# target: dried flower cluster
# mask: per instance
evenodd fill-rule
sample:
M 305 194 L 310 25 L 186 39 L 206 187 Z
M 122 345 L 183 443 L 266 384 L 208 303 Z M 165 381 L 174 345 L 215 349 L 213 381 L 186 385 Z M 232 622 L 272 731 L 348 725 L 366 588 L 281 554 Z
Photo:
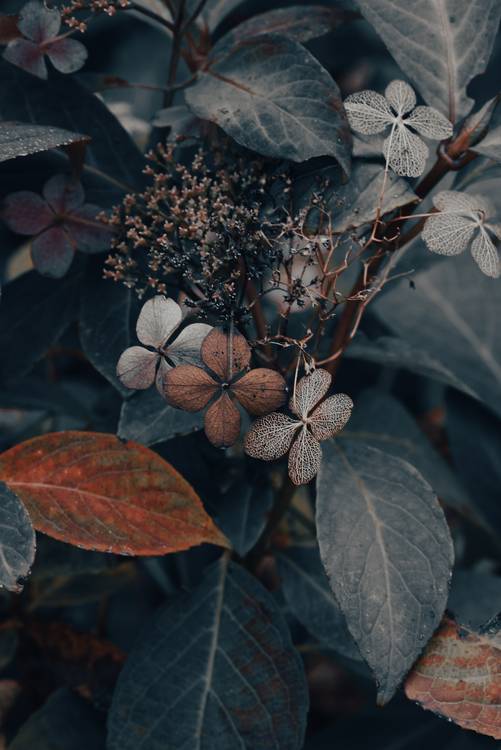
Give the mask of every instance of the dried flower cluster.
M 474 259 L 483 273 L 492 278 L 498 278 L 501 272 L 499 253 L 492 239 L 501 240 L 501 226 L 493 220 L 495 211 L 489 200 L 482 196 L 477 196 L 455 191 L 441 191 L 434 196 L 433 203 L 438 212 L 428 217 L 422 233 L 423 240 L 431 251 L 444 255 L 457 255 L 469 248 Z
M 96 205 L 85 203 L 85 193 L 80 183 L 63 174 L 57 174 L 50 178 L 43 187 L 42 196 L 31 191 L 20 191 L 8 195 L 3 204 L 1 217 L 9 229 L 16 233 L 32 237 L 31 248 L 31 255 L 34 266 L 42 275 L 57 278 L 64 276 L 71 265 L 76 250 L 89 254 L 105 251 L 111 242 L 110 228 L 99 219 L 102 210 Z
M 439 112 L 434 108 L 426 106 L 416 106 L 416 96 L 412 88 L 403 81 L 395 80 L 388 85 L 384 96 L 374 91 L 366 90 L 348 96 L 344 103 L 350 124 L 354 131 L 369 135 L 380 133 L 391 130 L 383 145 L 383 153 L 389 166 L 395 173 L 403 176 L 418 177 L 423 173 L 429 153 L 428 146 L 416 133 L 431 139 L 441 140 L 450 137 L 453 131 L 451 123 Z
M 134 288 L 141 297 L 148 289 L 164 295 L 170 282 L 175 282 L 187 295 L 186 305 L 196 307 L 203 316 L 210 314 L 221 320 L 238 320 L 247 313 L 244 296 L 246 282 L 250 279 L 259 284 L 279 267 L 282 259 L 282 247 L 276 240 L 278 234 L 271 191 L 279 179 L 283 184 L 283 190 L 287 189 L 285 176 L 265 172 L 262 162 L 237 158 L 227 161 L 217 154 L 211 158 L 200 148 L 188 166 L 176 160 L 175 146 L 159 146 L 149 155 L 151 162 L 146 171 L 153 183 L 144 192 L 126 196 L 121 206 L 115 208 L 110 221 L 117 231 L 112 254 L 107 258 L 105 275 Z
M 251 369 L 251 350 L 244 336 L 233 330 L 227 332 L 202 323 L 191 323 L 172 341 L 173 334 L 182 324 L 183 312 L 174 300 L 157 295 L 143 305 L 136 326 L 138 338 L 144 346 L 132 346 L 124 351 L 117 364 L 117 375 L 126 387 L 143 390 L 156 382 L 157 389 L 171 406 L 190 412 L 205 411 L 204 425 L 206 436 L 213 445 L 224 448 L 232 446 L 239 438 L 241 430 L 241 415 L 239 407 L 257 418 L 245 438 L 245 450 L 249 456 L 268 461 L 282 457 L 289 451 L 289 474 L 293 484 L 305 484 L 315 476 L 320 466 L 322 453 L 319 441 L 333 437 L 343 428 L 350 416 L 353 404 L 348 396 L 340 393 L 325 399 L 331 384 L 331 376 L 326 370 L 317 369 L 304 376 L 295 387 L 289 406 L 296 418 L 274 411 L 285 404 L 287 393 L 286 381 L 278 371 L 260 367 Z
M 81 10 L 90 11 L 95 14 L 104 13 L 109 16 L 113 16 L 118 10 L 127 8 L 131 5 L 130 0 L 72 0 L 69 4 L 62 7 L 61 14 L 66 25 L 83 33 L 87 28 L 87 23 L 76 15 Z

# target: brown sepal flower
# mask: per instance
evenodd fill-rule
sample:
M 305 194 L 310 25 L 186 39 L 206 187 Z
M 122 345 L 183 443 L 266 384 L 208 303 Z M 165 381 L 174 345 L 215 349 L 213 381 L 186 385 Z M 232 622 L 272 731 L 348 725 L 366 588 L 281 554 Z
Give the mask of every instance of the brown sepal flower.
M 161 389 L 167 402 L 177 408 L 192 412 L 199 411 L 210 404 L 205 416 L 205 432 L 211 443 L 218 447 L 229 447 L 235 443 L 240 433 L 241 418 L 235 400 L 253 416 L 262 416 L 282 406 L 286 399 L 286 382 L 278 372 L 265 368 L 249 370 L 251 351 L 246 339 L 239 333 L 228 334 L 216 327 L 207 335 L 201 347 L 201 358 L 206 369 L 192 365 L 180 365 L 164 373 L 162 378 Z

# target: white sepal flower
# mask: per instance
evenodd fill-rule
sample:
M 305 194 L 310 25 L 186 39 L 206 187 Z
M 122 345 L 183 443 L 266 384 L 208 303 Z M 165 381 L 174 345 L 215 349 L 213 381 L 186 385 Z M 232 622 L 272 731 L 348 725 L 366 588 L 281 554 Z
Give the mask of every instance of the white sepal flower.
M 316 475 L 320 467 L 322 455 L 320 441 L 333 437 L 343 429 L 351 414 L 353 403 L 346 394 L 336 394 L 322 401 L 331 385 L 331 376 L 325 369 L 317 369 L 300 380 L 290 401 L 289 407 L 295 418 L 276 412 L 267 415 L 256 420 L 245 437 L 245 450 L 248 455 L 267 461 L 278 459 L 289 451 L 288 468 L 291 481 L 297 485 L 306 484 Z
M 499 255 L 491 235 L 501 239 L 501 227 L 489 220 L 494 214 L 494 209 L 485 197 L 454 191 L 441 191 L 434 196 L 433 203 L 438 212 L 428 218 L 422 232 L 422 237 L 428 248 L 433 252 L 444 255 L 457 255 L 469 248 L 474 259 L 484 274 L 493 278 L 499 277 L 501 272 Z
M 180 306 L 172 299 L 157 295 L 145 303 L 140 312 L 136 326 L 137 339 L 145 346 L 131 346 L 122 353 L 117 364 L 117 376 L 126 387 L 134 389 L 145 389 L 151 386 L 157 377 L 158 382 L 164 372 L 174 366 L 182 364 L 198 364 L 200 360 L 200 348 L 203 341 L 211 330 L 211 326 L 203 323 L 190 324 L 182 330 L 175 340 L 169 341 L 182 322 L 183 315 Z
M 436 109 L 426 106 L 416 106 L 416 97 L 414 91 L 406 82 L 395 80 L 388 85 L 384 96 L 369 90 L 358 92 L 347 97 L 344 104 L 352 130 L 365 134 L 377 134 L 389 129 L 390 133 L 383 143 L 383 152 L 389 167 L 397 174 L 404 176 L 417 177 L 423 173 L 429 153 L 428 146 L 416 133 L 431 139 L 441 140 L 450 137 L 453 132 L 452 124 Z

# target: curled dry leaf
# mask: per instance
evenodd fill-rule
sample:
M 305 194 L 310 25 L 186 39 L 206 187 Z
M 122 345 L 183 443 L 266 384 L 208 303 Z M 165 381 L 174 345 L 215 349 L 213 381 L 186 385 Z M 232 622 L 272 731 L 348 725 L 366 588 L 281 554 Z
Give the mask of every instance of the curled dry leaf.
M 499 619 L 484 628 L 478 633 L 460 626 L 446 617 L 407 679 L 404 689 L 408 698 L 418 702 L 425 708 L 446 717 L 464 728 L 501 739 L 501 629 Z
M 174 300 L 161 295 L 157 295 L 144 304 L 139 315 L 136 326 L 137 339 L 145 346 L 133 346 L 126 349 L 121 355 L 117 364 L 117 376 L 127 388 L 142 390 L 151 386 L 156 378 L 158 387 L 161 393 L 161 382 L 166 371 L 175 365 L 200 362 L 200 348 L 204 339 L 212 329 L 210 325 L 202 323 L 196 323 L 186 326 L 173 341 L 169 341 L 182 322 L 183 316 L 181 308 Z
M 39 436 L 17 445 L 0 455 L 0 478 L 24 503 L 35 528 L 59 540 L 85 548 L 121 554 L 156 555 L 184 550 L 204 542 L 228 547 L 228 542 L 206 513 L 198 496 L 193 489 L 173 467 L 148 448 L 131 442 L 123 442 L 113 435 L 88 432 L 69 431 Z
M 228 447 L 237 441 L 240 431 L 240 415 L 235 400 L 252 415 L 263 415 L 284 404 L 286 397 L 286 385 L 282 376 L 276 371 L 265 368 L 254 369 L 244 374 L 244 370 L 250 366 L 251 350 L 245 338 L 239 333 L 228 334 L 219 329 L 212 329 L 201 345 L 201 359 L 208 371 L 196 366 L 183 365 L 162 373 L 162 391 L 168 403 L 177 408 L 194 412 L 203 409 L 213 401 L 205 416 L 205 432 L 211 443 L 218 447 Z
M 333 437 L 341 431 L 349 419 L 354 404 L 346 394 L 336 394 L 324 400 L 331 384 L 331 375 L 325 369 L 318 369 L 300 379 L 288 406 L 297 419 L 278 412 L 270 414 L 255 421 L 245 438 L 245 450 L 248 455 L 266 461 L 278 459 L 289 451 L 289 476 L 295 485 L 307 484 L 317 473 L 320 467 L 322 456 L 320 441 Z
M 444 255 L 457 255 L 469 248 L 474 259 L 482 272 L 489 277 L 498 278 L 501 272 L 501 266 L 498 251 L 492 239 L 492 235 L 501 240 L 501 227 L 492 221 L 495 209 L 484 196 L 478 196 L 456 191 L 441 191 L 434 196 L 433 203 L 438 212 L 428 218 L 422 232 L 422 237 L 429 250 Z
M 7 61 L 40 78 L 47 79 L 48 73 L 45 56 L 47 56 L 55 68 L 62 73 L 72 73 L 80 69 L 84 64 L 87 58 L 87 50 L 81 42 L 68 38 L 68 34 L 60 34 L 61 16 L 58 10 L 54 8 L 49 8 L 38 0 L 31 0 L 22 8 L 17 23 L 17 27 L 22 37 L 16 36 L 9 42 L 3 56 Z
M 43 188 L 43 197 L 31 191 L 21 191 L 11 194 L 5 199 L 1 217 L 12 232 L 33 237 L 31 251 L 34 266 L 43 275 L 55 278 L 59 278 L 65 275 L 71 264 L 76 250 L 86 253 L 94 253 L 106 250 L 110 244 L 112 233 L 109 227 L 99 221 L 98 214 L 102 211 L 98 206 L 84 203 L 85 197 L 82 185 L 66 176 L 61 174 L 49 179 Z
M 403 176 L 416 177 L 423 173 L 429 152 L 428 146 L 414 131 L 427 138 L 441 140 L 450 137 L 453 131 L 452 125 L 440 112 L 429 106 L 416 106 L 416 97 L 412 88 L 404 81 L 395 80 L 389 84 L 383 96 L 374 91 L 366 90 L 348 96 L 344 103 L 350 125 L 355 131 L 368 135 L 381 133 L 389 129 L 389 134 L 383 145 L 383 152 L 389 166 L 395 173 Z

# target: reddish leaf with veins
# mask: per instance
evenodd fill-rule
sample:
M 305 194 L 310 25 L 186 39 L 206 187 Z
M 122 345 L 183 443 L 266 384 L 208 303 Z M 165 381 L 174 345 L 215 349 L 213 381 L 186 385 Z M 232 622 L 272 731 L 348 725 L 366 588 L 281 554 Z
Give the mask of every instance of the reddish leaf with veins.
M 458 625 L 452 620 L 446 617 L 407 679 L 404 689 L 408 698 L 419 703 L 425 708 L 446 717 L 464 728 L 501 739 L 501 627 L 499 622 L 487 626 L 479 633 Z
M 35 437 L 8 450 L 0 456 L 0 478 L 23 502 L 36 529 L 62 541 L 88 549 L 135 555 L 159 555 L 187 549 L 205 542 L 228 547 L 228 542 L 205 511 L 199 498 L 193 489 L 173 467 L 148 448 L 131 442 L 122 442 L 116 436 L 98 433 L 69 431 Z
M 205 416 L 205 432 L 211 443 L 218 447 L 228 447 L 237 441 L 240 431 L 240 414 L 234 400 L 253 415 L 263 415 L 281 406 L 286 400 L 286 385 L 282 376 L 276 371 L 265 368 L 254 369 L 244 374 L 250 363 L 251 351 L 246 339 L 239 333 L 227 334 L 219 329 L 213 329 L 204 340 L 201 347 L 201 359 L 207 370 L 188 365 L 181 365 L 163 374 L 161 389 L 168 403 L 177 408 L 193 412 L 201 410 L 213 401 Z

